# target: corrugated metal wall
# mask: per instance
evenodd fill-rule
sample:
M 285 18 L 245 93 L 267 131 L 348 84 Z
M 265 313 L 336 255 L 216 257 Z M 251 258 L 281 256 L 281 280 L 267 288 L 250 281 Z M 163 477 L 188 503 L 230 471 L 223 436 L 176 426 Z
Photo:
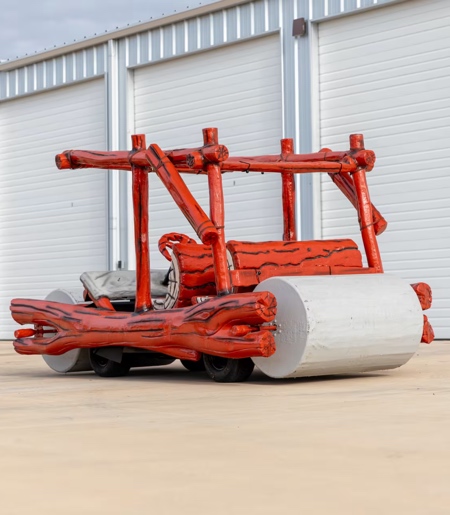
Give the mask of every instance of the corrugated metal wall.
M 96 149 L 105 147 L 105 109 L 103 80 L 99 80 L 0 104 L 0 338 L 10 338 L 16 326 L 10 316 L 9 305 L 11 298 L 44 298 L 50 291 L 61 287 L 82 293 L 79 277 L 84 271 L 91 269 L 105 269 L 107 265 L 108 233 L 107 226 L 107 172 L 94 170 L 58 171 L 55 166 L 55 154 L 68 148 L 81 147 Z
M 187 19 L 172 22 L 170 17 L 145 28 L 146 24 L 71 46 L 14 62 L 0 64 L 0 106 L 18 101 L 22 97 L 32 97 L 41 92 L 55 90 L 56 97 L 60 95 L 57 89 L 104 76 L 106 85 L 104 89 L 107 122 L 103 143 L 97 137 L 86 143 L 72 136 L 67 145 L 88 147 L 92 142 L 102 148 L 128 148 L 130 134 L 134 129 L 134 109 L 133 86 L 129 79 L 131 70 L 231 44 L 278 32 L 281 42 L 279 58 L 280 62 L 282 135 L 294 138 L 297 151 L 306 152 L 313 149 L 313 84 L 311 80 L 311 70 L 314 60 L 311 37 L 292 38 L 292 19 L 300 17 L 315 21 L 351 13 L 397 0 L 256 0 L 251 2 L 242 2 L 222 8 L 214 3 L 206 13 L 202 10 L 201 14 L 187 13 Z M 113 172 L 109 194 L 111 210 L 109 214 L 109 227 L 104 226 L 105 236 L 109 242 L 110 261 L 108 266 L 114 267 L 119 259 L 127 264 L 128 223 L 127 176 Z M 313 237 L 313 183 L 308 175 L 300 177 L 298 192 L 301 197 L 301 236 L 305 239 Z M 60 141 L 40 138 L 52 138 L 36 131 L 37 145 L 51 144 L 54 152 L 62 150 Z M 67 89 L 68 100 L 70 104 L 71 89 Z M 80 119 L 80 128 L 86 122 Z M 20 175 L 16 183 L 20 187 Z
M 192 55 L 176 63 L 166 62 L 135 70 L 135 132 L 148 134 L 148 143 L 155 141 L 164 149 L 202 146 L 202 127 L 219 126 L 219 141 L 228 147 L 232 155 L 255 155 L 267 153 L 279 153 L 282 128 L 280 53 L 280 40 L 278 34 L 212 50 L 201 55 Z M 226 209 L 226 238 L 259 241 L 282 238 L 281 178 L 278 174 L 237 174 L 223 174 Z M 152 174 L 150 178 L 150 241 L 152 249 L 151 261 L 155 266 L 168 265 L 157 249 L 157 241 L 164 233 L 176 231 L 186 233 L 198 240 L 192 229 L 158 178 Z M 206 176 L 185 175 L 183 178 L 205 211 L 209 213 L 209 196 Z
M 134 34 L 126 37 L 120 37 L 121 31 L 111 33 L 110 38 L 119 41 L 124 48 L 124 63 L 128 68 L 156 61 L 180 56 L 267 33 L 284 27 L 287 35 L 291 37 L 292 17 L 304 17 L 315 21 L 336 16 L 340 16 L 400 0 L 256 0 L 224 9 L 218 9 L 219 5 L 212 4 L 210 13 L 196 16 L 186 13 L 186 20 L 173 23 L 162 18 L 160 25 L 150 30 L 141 30 L 136 25 Z M 17 67 L 15 62 L 0 64 L 0 101 L 6 99 L 33 93 L 99 76 L 105 73 L 108 67 L 108 49 L 106 43 L 96 44 L 97 38 L 93 38 L 91 47 L 87 39 L 85 48 L 75 51 L 62 47 L 59 54 L 51 58 L 47 58 L 45 53 L 24 60 L 33 60 L 32 64 L 21 65 L 23 59 L 17 60 Z
M 50 59 L 43 60 L 30 65 L 17 68 L 10 71 L 0 71 L 0 100 L 14 98 L 70 84 L 92 78 L 101 76 L 106 72 L 107 52 L 107 46 L 105 44 L 69 53 Z
M 148 63 L 172 58 L 249 38 L 279 29 L 279 1 L 267 0 L 253 2 L 209 14 L 151 30 L 126 38 L 125 42 L 127 47 L 127 64 L 132 67 Z
M 378 158 L 376 166 L 368 178 L 373 201 L 389 222 L 388 229 L 379 239 L 385 269 L 412 282 L 425 281 L 433 288 L 434 303 L 429 315 L 438 338 L 450 338 L 450 176 L 447 157 L 450 138 L 450 4 L 447 0 L 411 1 L 369 13 L 322 23 L 320 27 L 320 87 L 321 145 L 332 148 L 348 148 L 348 133 L 364 132 L 367 147 L 375 150 Z M 323 236 L 327 238 L 353 235 L 359 240 L 359 231 L 354 209 L 326 176 L 322 186 L 322 207 Z

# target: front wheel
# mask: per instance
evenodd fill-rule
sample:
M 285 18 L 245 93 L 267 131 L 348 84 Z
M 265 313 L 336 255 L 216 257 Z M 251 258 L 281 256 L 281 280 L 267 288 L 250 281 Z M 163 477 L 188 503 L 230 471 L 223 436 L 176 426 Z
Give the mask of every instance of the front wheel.
M 203 360 L 206 371 L 213 380 L 217 382 L 242 382 L 247 380 L 250 376 L 254 368 L 254 363 L 250 358 L 236 359 L 226 358 L 203 354 Z
M 127 375 L 131 367 L 125 364 L 117 362 L 102 356 L 97 353 L 97 349 L 89 349 L 89 358 L 92 368 L 96 374 L 102 377 L 119 377 Z

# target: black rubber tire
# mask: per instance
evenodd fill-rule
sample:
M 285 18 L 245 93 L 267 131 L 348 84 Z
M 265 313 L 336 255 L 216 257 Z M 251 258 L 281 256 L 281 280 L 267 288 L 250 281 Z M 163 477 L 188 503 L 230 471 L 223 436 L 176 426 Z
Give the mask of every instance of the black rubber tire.
M 192 372 L 201 372 L 205 371 L 205 365 L 202 358 L 198 361 L 184 360 L 180 360 L 183 366 L 188 370 Z
M 119 363 L 109 359 L 100 356 L 95 353 L 96 349 L 90 349 L 89 356 L 90 363 L 94 371 L 98 376 L 103 377 L 121 377 L 127 375 L 131 367 L 123 363 Z
M 211 378 L 212 379 L 217 382 L 242 382 L 247 380 L 250 376 L 254 368 L 254 363 L 250 358 L 238 359 L 223 358 L 204 354 L 203 359 L 206 371 Z

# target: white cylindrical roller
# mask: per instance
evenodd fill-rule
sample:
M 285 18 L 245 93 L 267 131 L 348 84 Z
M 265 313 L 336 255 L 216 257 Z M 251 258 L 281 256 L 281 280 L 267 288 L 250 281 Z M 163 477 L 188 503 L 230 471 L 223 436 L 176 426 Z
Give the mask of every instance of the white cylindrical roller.
M 276 296 L 277 306 L 275 341 L 277 350 L 270 358 L 252 358 L 261 371 L 270 377 L 281 378 L 353 373 L 396 368 L 407 362 L 418 349 L 423 329 L 423 314 L 418 298 L 409 284 L 397 277 L 384 274 L 288 277 L 275 277 L 265 280 L 257 286 L 256 291 L 269 291 Z
M 50 368 L 59 373 L 65 373 L 81 371 L 87 371 L 92 370 L 89 358 L 89 349 L 74 349 L 60 355 L 43 355 L 43 359 Z M 46 298 L 47 300 L 69 304 L 75 304 L 80 301 L 72 293 L 62 289 L 58 289 L 51 292 Z

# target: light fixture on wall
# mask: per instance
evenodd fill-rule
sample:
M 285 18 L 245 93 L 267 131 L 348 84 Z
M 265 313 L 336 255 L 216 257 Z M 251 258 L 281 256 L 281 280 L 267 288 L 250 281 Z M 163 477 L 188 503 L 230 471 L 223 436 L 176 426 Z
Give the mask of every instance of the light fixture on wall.
M 292 35 L 295 37 L 301 37 L 306 35 L 307 27 L 305 18 L 298 18 L 293 20 L 293 26 Z

